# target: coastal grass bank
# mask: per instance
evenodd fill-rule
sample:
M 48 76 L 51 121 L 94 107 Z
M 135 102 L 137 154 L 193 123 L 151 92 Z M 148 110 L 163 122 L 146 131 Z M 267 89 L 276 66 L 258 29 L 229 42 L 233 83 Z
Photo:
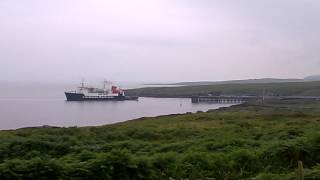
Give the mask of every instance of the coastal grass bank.
M 260 103 L 249 103 L 207 112 L 192 113 L 139 119 L 116 124 L 96 127 L 70 128 L 57 128 L 47 127 L 0 131 L 0 179 L 140 179 L 266 179 L 296 179 L 298 175 L 298 162 L 302 162 L 304 167 L 303 172 L 305 179 L 320 179 L 320 101 L 311 101 L 292 100 Z

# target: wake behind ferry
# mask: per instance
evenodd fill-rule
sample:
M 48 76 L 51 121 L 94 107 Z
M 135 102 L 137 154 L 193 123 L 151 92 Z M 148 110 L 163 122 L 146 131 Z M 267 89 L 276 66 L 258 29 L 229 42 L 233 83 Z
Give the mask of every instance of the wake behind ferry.
M 115 101 L 134 100 L 138 100 L 138 97 L 134 96 L 125 96 L 125 92 L 121 89 L 114 85 L 110 86 L 113 83 L 106 81 L 104 81 L 103 88 L 88 87 L 84 85 L 86 84 L 82 80 L 81 84 L 82 85 L 76 89 L 78 90 L 65 92 L 65 94 L 67 101 Z

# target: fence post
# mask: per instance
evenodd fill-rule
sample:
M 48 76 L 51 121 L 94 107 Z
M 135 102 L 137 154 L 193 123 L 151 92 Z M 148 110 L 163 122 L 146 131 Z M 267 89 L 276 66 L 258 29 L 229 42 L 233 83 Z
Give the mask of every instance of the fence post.
M 302 161 L 298 161 L 298 174 L 299 180 L 304 180 L 303 168 L 303 164 Z

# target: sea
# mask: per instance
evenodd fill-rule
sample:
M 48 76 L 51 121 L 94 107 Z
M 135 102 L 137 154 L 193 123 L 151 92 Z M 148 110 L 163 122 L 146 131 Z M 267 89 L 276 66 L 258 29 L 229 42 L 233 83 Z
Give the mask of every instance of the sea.
M 137 101 L 123 101 L 73 102 L 69 102 L 65 100 L 64 92 L 70 90 L 74 90 L 77 84 L 65 83 L 5 83 L 0 83 L 0 130 L 19 129 L 19 128 L 45 126 L 71 127 L 95 126 L 118 123 L 144 117 L 151 117 L 172 114 L 181 114 L 189 112 L 206 111 L 212 109 L 216 109 L 233 105 L 234 104 L 193 104 L 189 98 L 148 98 L 142 97 Z M 142 84 L 129 85 L 122 85 L 122 87 L 131 88 L 146 87 Z

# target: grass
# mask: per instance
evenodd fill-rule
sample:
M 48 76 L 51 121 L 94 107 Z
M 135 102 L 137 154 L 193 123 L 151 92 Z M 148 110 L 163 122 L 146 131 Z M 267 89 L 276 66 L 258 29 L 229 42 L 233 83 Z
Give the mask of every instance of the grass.
M 204 113 L 172 115 L 150 118 L 144 118 L 117 124 L 97 127 L 69 128 L 35 128 L 5 131 L 0 131 L 0 179 L 144 179 L 261 179 L 296 179 L 296 167 L 299 160 L 304 162 L 306 179 L 320 179 L 320 102 L 304 101 L 282 101 L 280 102 L 267 102 L 263 104 L 246 104 Z

